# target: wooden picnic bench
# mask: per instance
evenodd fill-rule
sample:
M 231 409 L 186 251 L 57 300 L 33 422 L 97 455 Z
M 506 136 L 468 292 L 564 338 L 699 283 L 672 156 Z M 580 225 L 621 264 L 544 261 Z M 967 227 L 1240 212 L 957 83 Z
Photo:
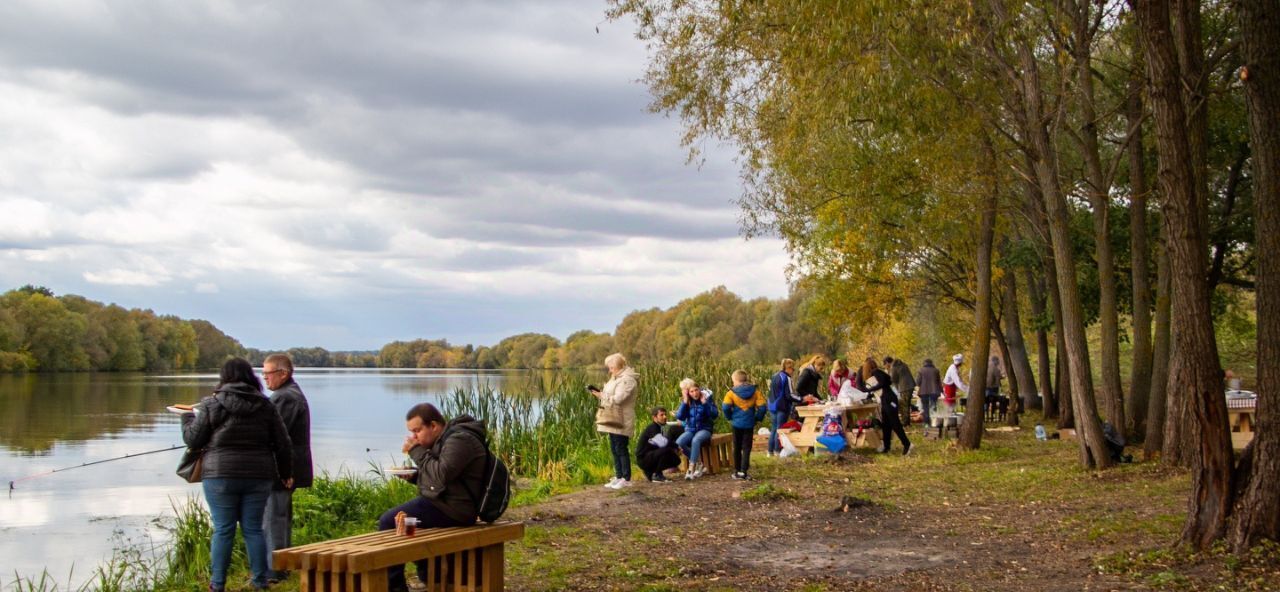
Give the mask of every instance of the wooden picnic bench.
M 278 550 L 273 553 L 273 568 L 300 572 L 300 591 L 305 592 L 384 592 L 388 590 L 386 567 L 424 560 L 428 561 L 427 572 L 417 574 L 430 591 L 503 591 L 504 542 L 522 539 L 525 525 L 520 522 L 499 522 L 494 524 L 463 527 L 418 529 L 414 536 L 400 535 L 393 529 Z
M 703 444 L 700 454 L 700 459 L 703 463 L 707 474 L 715 474 L 722 470 L 726 470 L 732 467 L 732 434 L 726 433 L 713 433 L 709 441 Z M 682 456 L 680 470 L 687 471 L 688 467 L 688 459 Z

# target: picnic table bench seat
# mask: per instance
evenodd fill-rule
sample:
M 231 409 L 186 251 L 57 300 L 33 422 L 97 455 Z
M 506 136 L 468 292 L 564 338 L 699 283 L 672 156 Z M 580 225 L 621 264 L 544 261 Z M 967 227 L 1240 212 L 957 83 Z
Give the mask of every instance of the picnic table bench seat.
M 726 433 L 713 433 L 710 439 L 704 443 L 700 452 L 700 459 L 703 463 L 707 474 L 713 475 L 723 470 L 728 470 L 733 467 L 732 458 L 732 434 Z M 682 472 L 688 470 L 688 459 L 682 455 L 680 468 Z
M 305 592 L 386 592 L 388 588 L 386 567 L 428 559 L 428 572 L 418 574 L 429 591 L 499 591 L 503 589 L 504 542 L 522 539 L 524 532 L 524 523 L 504 521 L 488 525 L 446 528 L 422 528 L 413 537 L 397 534 L 395 530 L 381 531 L 283 549 L 273 552 L 274 569 L 300 572 L 300 591 Z

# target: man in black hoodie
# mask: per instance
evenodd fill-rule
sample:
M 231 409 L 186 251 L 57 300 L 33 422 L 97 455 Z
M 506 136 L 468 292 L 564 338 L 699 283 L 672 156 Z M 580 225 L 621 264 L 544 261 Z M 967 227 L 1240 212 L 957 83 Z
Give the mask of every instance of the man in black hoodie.
M 273 392 L 269 397 L 279 412 L 291 439 L 293 476 L 291 480 L 277 481 L 267 502 L 263 524 L 270 560 L 273 551 L 291 547 L 292 513 L 292 496 L 295 489 L 311 487 L 313 480 L 313 470 L 310 443 L 310 417 L 308 401 L 299 386 L 293 379 L 294 367 L 289 355 L 277 353 L 268 356 L 263 363 L 263 374 L 266 387 Z M 275 583 L 288 578 L 287 572 L 275 570 L 273 565 L 270 579 Z
M 406 416 L 406 427 L 410 433 L 401 450 L 412 458 L 419 471 L 406 479 L 417 484 L 419 496 L 384 513 L 379 520 L 379 530 L 390 530 L 396 527 L 396 515 L 400 512 L 417 519 L 420 528 L 468 526 L 476 522 L 478 512 L 477 501 L 483 493 L 487 454 L 485 440 L 487 432 L 483 423 L 468 415 L 461 415 L 448 422 L 433 404 L 421 403 L 410 409 Z M 402 592 L 407 590 L 403 564 L 387 568 L 389 592 Z M 426 561 L 418 565 L 420 574 L 426 573 Z

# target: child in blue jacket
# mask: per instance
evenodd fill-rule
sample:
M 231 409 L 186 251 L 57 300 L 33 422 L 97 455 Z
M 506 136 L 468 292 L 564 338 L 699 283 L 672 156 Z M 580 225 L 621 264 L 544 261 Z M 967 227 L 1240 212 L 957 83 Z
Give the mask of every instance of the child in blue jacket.
M 746 371 L 738 369 L 732 373 L 733 386 L 726 394 L 723 401 L 723 411 L 726 418 L 731 424 L 733 433 L 734 479 L 750 480 L 748 473 L 755 427 L 764 418 L 767 411 L 767 403 L 764 396 L 750 380 Z
M 701 389 L 696 382 L 686 377 L 680 384 L 682 402 L 676 413 L 676 418 L 684 423 L 685 432 L 677 439 L 677 443 L 688 459 L 688 469 L 684 479 L 689 480 L 700 477 L 705 473 L 705 468 L 700 460 L 702 446 L 710 440 L 715 419 L 719 416 L 710 391 Z

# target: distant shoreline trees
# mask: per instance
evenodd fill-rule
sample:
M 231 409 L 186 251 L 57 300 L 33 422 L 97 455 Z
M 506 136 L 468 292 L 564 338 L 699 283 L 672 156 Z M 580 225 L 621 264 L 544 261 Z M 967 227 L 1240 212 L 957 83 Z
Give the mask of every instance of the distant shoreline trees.
M 126 309 L 114 304 L 107 305 L 76 295 L 55 296 L 48 288 L 27 285 L 0 295 L 0 372 L 47 371 L 164 371 L 217 367 L 227 356 L 243 354 L 244 347 L 205 320 L 186 320 L 170 315 L 157 315 L 152 310 Z

